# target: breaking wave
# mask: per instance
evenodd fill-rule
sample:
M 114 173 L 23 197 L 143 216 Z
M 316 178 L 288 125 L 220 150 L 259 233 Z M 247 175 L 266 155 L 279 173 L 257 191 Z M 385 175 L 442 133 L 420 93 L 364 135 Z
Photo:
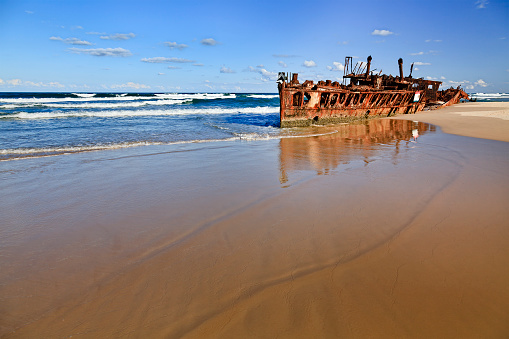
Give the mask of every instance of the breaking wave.
M 22 158 L 47 157 L 55 155 L 149 145 L 162 145 L 220 140 L 251 140 L 268 139 L 293 132 L 289 130 L 283 133 L 279 128 L 279 96 L 269 93 L 248 93 L 244 94 L 226 93 L 48 93 L 44 92 L 22 93 L 2 92 L 0 96 L 0 160 L 14 160 Z
M 509 100 L 509 93 L 474 93 L 470 95 L 472 99 L 473 98 L 481 100 L 487 100 L 496 99 L 504 101 Z
M 133 96 L 126 94 L 118 94 L 114 96 L 106 95 L 98 98 L 96 94 L 72 93 L 73 97 L 65 96 L 54 97 L 30 98 L 0 98 L 0 109 L 10 109 L 36 107 L 41 108 L 100 108 L 139 107 L 150 105 L 168 105 L 186 103 L 196 100 L 236 99 L 236 94 L 209 94 L 205 93 L 187 94 L 160 94 Z
M 84 98 L 90 98 L 96 96 L 96 94 L 94 93 L 72 93 L 73 95 Z
M 40 112 L 17 112 L 12 114 L 0 115 L 0 119 L 48 119 L 65 118 L 88 117 L 100 117 L 104 118 L 123 117 L 161 116 L 194 115 L 210 115 L 233 114 L 273 114 L 279 112 L 279 108 L 267 106 L 265 107 L 254 107 L 232 108 L 205 108 L 201 109 L 195 108 L 184 109 L 150 110 L 117 110 L 79 111 L 72 111 L 68 112 L 64 111 Z
M 141 101 L 132 102 L 112 103 L 93 102 L 81 103 L 47 103 L 36 105 L 40 108 L 56 108 L 69 109 L 78 108 L 85 109 L 89 108 L 94 109 L 106 109 L 126 107 L 126 108 L 131 107 L 130 108 L 147 106 L 152 105 L 171 105 L 182 104 L 191 101 L 189 100 L 181 99 L 179 100 L 163 100 Z M 7 105 L 0 106 L 0 108 L 7 109 L 11 109 L 22 108 L 26 107 L 26 105 L 7 104 Z
M 182 94 L 178 93 L 174 93 L 172 94 L 154 94 L 155 96 L 160 98 L 175 99 L 190 99 L 194 100 L 195 99 L 202 100 L 225 99 L 235 99 L 237 95 L 233 94 L 228 94 L 220 93 L 214 94 L 204 93 Z
M 275 95 L 261 94 L 249 94 L 251 95 L 247 95 L 247 97 L 252 98 L 269 99 L 277 98 L 280 96 L 276 94 Z

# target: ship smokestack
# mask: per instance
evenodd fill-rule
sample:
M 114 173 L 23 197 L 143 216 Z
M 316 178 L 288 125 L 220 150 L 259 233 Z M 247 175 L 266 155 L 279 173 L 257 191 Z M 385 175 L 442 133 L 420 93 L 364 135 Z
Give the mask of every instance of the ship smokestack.
M 368 56 L 367 61 L 367 66 L 366 77 L 368 77 L 369 76 L 371 63 L 372 57 L 370 56 Z
M 400 80 L 403 80 L 404 79 L 403 72 L 403 60 L 401 57 L 398 61 L 399 66 Z

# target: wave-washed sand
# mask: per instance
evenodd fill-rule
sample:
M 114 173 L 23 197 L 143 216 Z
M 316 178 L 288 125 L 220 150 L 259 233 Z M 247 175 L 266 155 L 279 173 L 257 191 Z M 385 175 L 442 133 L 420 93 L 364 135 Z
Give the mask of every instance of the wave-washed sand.
M 434 111 L 424 111 L 409 115 L 398 115 L 395 119 L 412 119 L 437 125 L 441 127 L 444 132 L 454 134 L 479 138 L 504 141 L 509 142 L 509 102 L 470 102 L 458 104 Z
M 473 103 L 410 116 L 410 120 L 375 120 L 366 125 L 348 125 L 313 129 L 324 136 L 260 141 L 150 147 L 4 162 L 0 166 L 2 221 L 0 240 L 0 336 L 8 338 L 102 337 L 193 338 L 501 338 L 509 336 L 509 162 L 509 143 L 442 133 L 433 126 L 411 120 L 430 121 L 452 127 L 474 125 L 473 131 L 492 125 L 490 121 L 507 123 L 504 119 L 461 116 L 457 112 L 471 108 L 479 111 L 488 105 Z

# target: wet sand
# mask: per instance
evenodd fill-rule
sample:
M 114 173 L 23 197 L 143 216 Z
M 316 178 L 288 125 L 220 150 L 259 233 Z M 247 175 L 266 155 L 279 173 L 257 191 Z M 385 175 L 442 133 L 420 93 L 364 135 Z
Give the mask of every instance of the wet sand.
M 402 115 L 394 117 L 396 119 L 416 120 L 440 126 L 444 132 L 459 135 L 509 142 L 509 102 L 470 102 L 458 104 L 441 109 L 432 111 L 423 111 L 416 114 Z
M 505 142 L 445 134 L 430 125 L 406 120 L 375 120 L 366 125 L 322 127 L 309 132 L 323 136 L 274 140 L 159 146 L 90 153 L 0 163 L 2 222 L 0 238 L 0 336 L 8 338 L 50 337 L 255 338 L 369 338 L 501 338 L 509 336 L 509 181 L 509 143 Z M 461 125 L 465 117 L 446 110 L 443 120 L 454 119 Z M 432 119 L 438 111 L 413 115 L 412 120 Z M 412 130 L 418 130 L 420 136 L 414 141 Z

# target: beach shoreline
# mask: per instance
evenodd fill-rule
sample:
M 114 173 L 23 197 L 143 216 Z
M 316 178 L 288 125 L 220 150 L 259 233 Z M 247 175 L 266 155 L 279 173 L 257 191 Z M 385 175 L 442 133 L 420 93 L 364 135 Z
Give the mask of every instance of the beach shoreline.
M 440 109 L 428 111 L 421 111 L 414 114 L 398 115 L 390 119 L 416 120 L 440 126 L 445 133 L 494 140 L 509 142 L 509 102 L 469 102 L 465 103 L 461 103 Z
M 505 337 L 509 332 L 509 271 L 509 232 L 507 228 L 509 195 L 509 145 L 498 132 L 485 133 L 496 125 L 507 132 L 507 120 L 489 117 L 463 117 L 458 112 L 475 112 L 480 106 L 472 102 L 434 111 L 387 119 L 376 119 L 364 124 L 318 127 L 307 136 L 265 140 L 212 142 L 203 144 L 159 145 L 2 162 L 0 186 L 4 211 L 0 242 L 0 337 L 10 338 L 78 336 L 83 337 L 254 338 L 265 337 L 308 338 L 362 337 L 397 338 Z M 425 122 L 435 123 L 442 131 Z M 476 136 L 471 138 L 447 133 Z

